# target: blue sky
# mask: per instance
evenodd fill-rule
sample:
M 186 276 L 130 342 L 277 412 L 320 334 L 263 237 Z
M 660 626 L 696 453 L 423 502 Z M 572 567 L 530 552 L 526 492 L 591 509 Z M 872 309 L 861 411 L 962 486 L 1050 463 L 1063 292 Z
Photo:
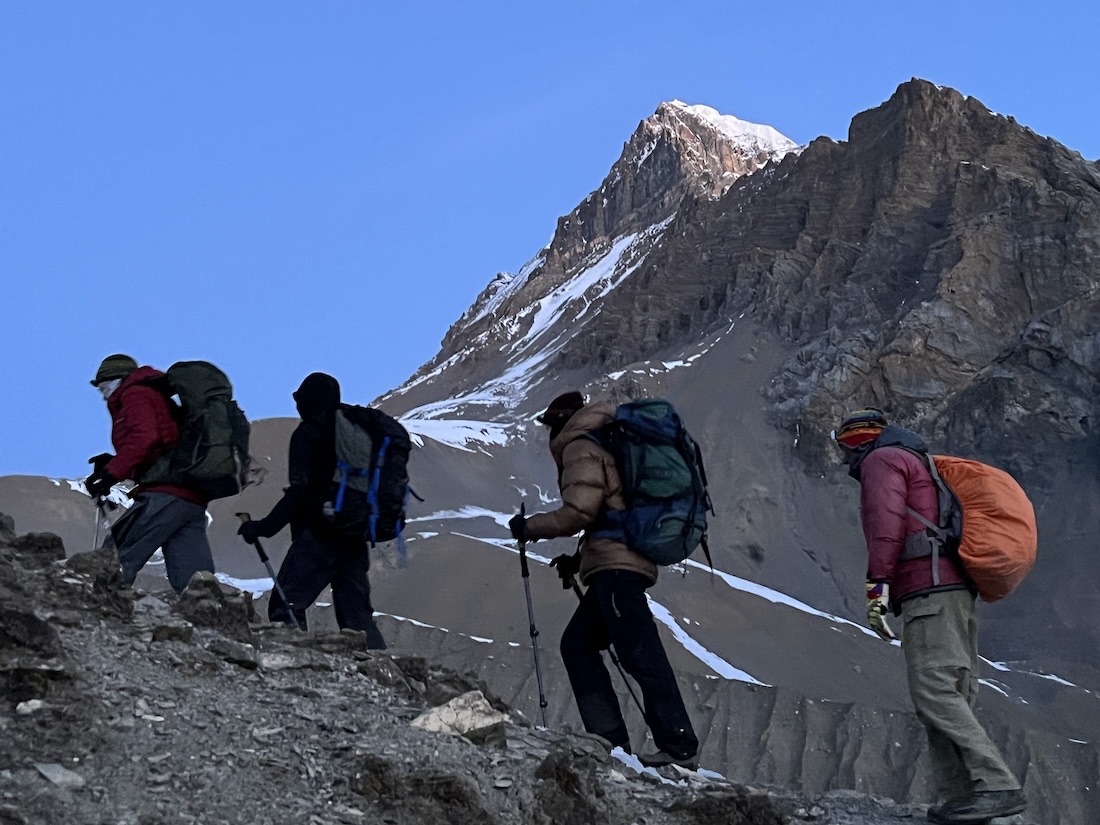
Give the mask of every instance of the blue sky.
M 1093 40 L 1100 18 L 1094 3 L 1035 6 L 885 2 L 753 4 L 708 2 L 408 3 L 326 2 L 13 2 L 0 3 L 0 387 L 0 474 L 84 475 L 87 457 L 110 447 L 108 413 L 88 382 L 102 356 L 121 350 L 162 369 L 177 359 L 205 358 L 226 369 L 250 418 L 295 414 L 290 394 L 307 372 L 324 369 L 340 378 L 348 401 L 365 403 L 398 384 L 434 354 L 444 333 L 499 270 L 515 271 L 550 239 L 556 220 L 596 188 L 633 130 L 661 101 L 675 98 L 773 126 L 801 144 L 821 134 L 844 139 L 851 116 L 886 100 L 898 84 L 916 75 L 957 89 L 1094 159 L 1100 157 L 1096 88 L 1100 65 Z

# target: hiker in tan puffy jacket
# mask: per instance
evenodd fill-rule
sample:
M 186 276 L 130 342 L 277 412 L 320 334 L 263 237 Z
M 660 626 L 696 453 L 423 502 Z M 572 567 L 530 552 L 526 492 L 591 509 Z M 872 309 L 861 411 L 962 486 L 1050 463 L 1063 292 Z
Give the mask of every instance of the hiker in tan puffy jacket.
M 616 406 L 609 402 L 585 404 L 579 391 L 558 396 L 537 420 L 550 428 L 550 450 L 558 469 L 562 505 L 555 511 L 513 518 L 509 525 L 516 540 L 553 539 L 586 531 L 577 554 L 558 556 L 551 562 L 568 590 L 577 572 L 587 589 L 562 636 L 560 649 L 586 730 L 630 752 L 629 735 L 601 651 L 613 644 L 625 669 L 639 684 L 657 752 L 639 756 L 641 763 L 656 766 L 675 763 L 684 767 L 697 768 L 697 741 L 644 592 L 657 581 L 657 566 L 616 539 L 589 536 L 589 530 L 604 510 L 625 510 L 621 480 L 611 454 L 587 435 L 613 420 Z

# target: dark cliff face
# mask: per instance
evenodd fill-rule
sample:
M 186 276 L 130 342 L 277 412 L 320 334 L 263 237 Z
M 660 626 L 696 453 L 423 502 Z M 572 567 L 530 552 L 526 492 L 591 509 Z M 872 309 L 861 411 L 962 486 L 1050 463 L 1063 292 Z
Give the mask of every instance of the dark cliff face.
M 847 407 L 875 403 L 958 451 L 990 450 L 1007 460 L 1020 451 L 996 446 L 1007 438 L 1041 452 L 1066 439 L 1086 439 L 1093 433 L 1100 348 L 1100 179 L 1094 163 L 953 91 L 915 80 L 903 85 L 886 104 L 854 118 L 846 144 L 819 138 L 800 154 L 742 180 L 718 201 L 684 204 L 659 248 L 602 312 L 603 325 L 590 334 L 591 347 L 600 363 L 628 360 L 686 338 L 746 308 L 798 350 L 779 370 L 767 394 L 783 425 L 809 433 L 825 434 Z M 821 461 L 811 448 L 806 457 L 815 468 Z
M 954 91 L 916 80 L 903 84 L 888 102 L 854 117 L 846 143 L 818 138 L 801 153 L 752 153 L 731 147 L 715 130 L 682 106 L 666 104 L 640 126 L 600 188 L 560 222 L 553 240 L 519 276 L 500 276 L 449 332 L 437 357 L 419 375 L 439 370 L 429 393 L 390 400 L 399 408 L 467 390 L 504 371 L 501 357 L 531 323 L 533 308 L 607 253 L 614 239 L 651 229 L 619 263 L 637 268 L 611 290 L 584 296 L 598 311 L 559 318 L 560 343 L 542 367 L 547 371 L 580 368 L 599 375 L 692 342 L 746 310 L 796 351 L 769 381 L 768 397 L 782 426 L 821 437 L 851 405 L 877 404 L 946 447 L 960 452 L 992 449 L 994 459 L 1017 460 L 997 445 L 1026 436 L 1038 456 L 1066 440 L 1092 438 L 1100 348 L 1100 174 L 1095 163 Z M 804 438 L 803 459 L 812 472 L 823 466 L 823 438 Z

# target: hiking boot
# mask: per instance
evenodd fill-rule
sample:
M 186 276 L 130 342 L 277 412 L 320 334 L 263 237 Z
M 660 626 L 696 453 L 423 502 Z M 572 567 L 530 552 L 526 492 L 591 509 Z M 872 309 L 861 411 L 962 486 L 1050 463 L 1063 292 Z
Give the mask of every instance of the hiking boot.
M 951 821 L 944 818 L 944 811 L 967 804 L 971 801 L 971 795 L 967 795 L 948 799 L 939 805 L 930 807 L 927 811 L 926 816 L 928 821 L 934 823 L 948 823 Z
M 699 762 L 697 753 L 687 757 L 677 757 L 663 750 L 659 750 L 655 752 L 638 755 L 638 760 L 643 766 L 657 768 L 670 765 L 675 765 L 693 771 L 697 770 Z
M 1010 816 L 1022 812 L 1026 807 L 1026 799 L 1021 789 L 979 792 L 975 792 L 968 800 L 946 804 L 928 809 L 927 816 L 929 821 L 946 825 L 954 823 L 984 823 L 993 818 Z
M 633 753 L 628 739 L 621 742 L 617 742 L 603 735 L 587 732 L 579 732 L 574 734 L 579 737 L 595 741 L 610 753 L 617 747 L 622 749 L 627 754 Z

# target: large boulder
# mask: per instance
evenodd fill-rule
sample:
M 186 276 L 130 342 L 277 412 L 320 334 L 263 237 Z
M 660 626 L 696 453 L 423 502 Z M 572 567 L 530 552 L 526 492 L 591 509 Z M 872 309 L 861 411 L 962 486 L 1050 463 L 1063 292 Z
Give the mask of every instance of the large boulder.
M 251 595 L 228 585 L 220 584 L 212 572 L 200 571 L 193 576 L 186 589 L 180 595 L 175 610 L 195 626 L 215 629 L 236 640 L 246 642 L 251 640 L 249 623 L 256 618 Z

